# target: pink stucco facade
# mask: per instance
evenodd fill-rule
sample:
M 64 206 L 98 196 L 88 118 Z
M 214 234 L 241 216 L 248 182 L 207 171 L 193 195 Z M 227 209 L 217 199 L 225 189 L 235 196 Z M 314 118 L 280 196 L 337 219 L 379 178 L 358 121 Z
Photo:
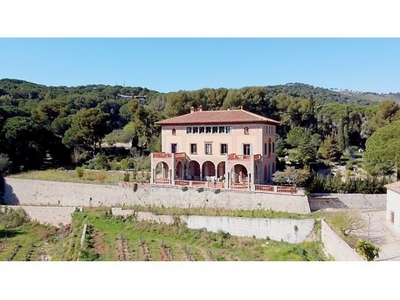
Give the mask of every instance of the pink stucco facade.
M 201 110 L 193 111 L 189 114 L 159 122 L 162 127 L 162 152 L 151 154 L 152 183 L 165 182 L 174 184 L 175 180 L 193 180 L 198 181 L 207 180 L 215 182 L 224 183 L 224 187 L 228 188 L 235 184 L 244 185 L 251 189 L 254 184 L 265 184 L 271 182 L 271 177 L 276 169 L 275 140 L 277 121 L 259 116 L 243 110 L 221 111 L 206 112 Z

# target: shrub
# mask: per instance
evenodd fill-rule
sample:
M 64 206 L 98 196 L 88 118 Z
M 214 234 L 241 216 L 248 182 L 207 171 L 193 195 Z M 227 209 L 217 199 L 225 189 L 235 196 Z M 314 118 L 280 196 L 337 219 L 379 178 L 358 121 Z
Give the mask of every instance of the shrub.
M 361 239 L 356 242 L 356 251 L 363 257 L 367 259 L 367 261 L 373 261 L 377 256 L 379 259 L 379 255 L 380 247 L 376 245 L 375 245 L 369 241 L 364 239 Z
M 135 182 L 133 185 L 133 191 L 136 192 L 138 188 L 138 183 Z
M 116 160 L 113 159 L 113 160 L 109 162 L 109 166 L 111 170 L 116 170 L 116 169 L 119 164 Z
M 9 170 L 12 164 L 10 160 L 9 159 L 7 154 L 0 153 L 0 175 L 2 174 L 6 174 Z
M 134 170 L 132 172 L 132 178 L 133 180 L 137 180 L 137 172 L 138 171 Z
M 100 172 L 99 171 L 96 175 L 96 179 L 101 182 L 104 182 L 107 177 L 107 173 L 104 171 Z
M 138 170 L 150 170 L 151 168 L 151 160 L 149 156 L 147 157 L 142 157 L 138 160 L 137 167 Z
M 354 168 L 354 162 L 353 160 L 349 160 L 346 164 L 346 170 L 353 170 Z
M 121 160 L 120 164 L 120 168 L 123 170 L 133 169 L 135 166 L 135 162 L 133 158 L 125 158 Z
M 124 173 L 123 181 L 125 182 L 129 182 L 130 178 L 130 174 L 126 172 L 127 173 Z
M 87 168 L 89 169 L 102 170 L 106 170 L 110 169 L 110 165 L 109 165 L 107 156 L 104 154 L 99 154 L 94 158 L 92 159 L 87 162 Z
M 96 160 L 95 169 L 100 170 L 105 170 L 109 169 L 109 165 L 107 157 L 105 154 L 102 154 L 98 155 Z
M 151 175 L 148 171 L 146 174 L 146 178 L 145 176 L 147 182 L 150 182 L 151 178 Z
M 84 179 L 89 181 L 93 181 L 96 180 L 95 175 L 93 172 L 88 172 L 90 173 L 85 173 Z
M 84 168 L 82 167 L 78 167 L 75 169 L 76 175 L 79 177 L 77 178 L 82 178 L 84 174 Z
M 21 225 L 26 221 L 27 217 L 26 212 L 22 209 L 16 209 L 16 210 L 9 208 L 5 207 L 4 211 L 0 211 L 0 224 L 6 228 L 13 228 L 17 227 Z

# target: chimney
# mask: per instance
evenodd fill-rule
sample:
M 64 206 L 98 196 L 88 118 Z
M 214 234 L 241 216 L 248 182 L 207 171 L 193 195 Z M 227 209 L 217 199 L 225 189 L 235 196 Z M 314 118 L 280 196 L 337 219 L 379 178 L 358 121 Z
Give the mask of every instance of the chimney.
M 198 111 L 202 111 L 202 105 L 200 105 L 198 109 Z
M 194 113 L 195 110 L 193 106 L 190 108 L 190 113 Z

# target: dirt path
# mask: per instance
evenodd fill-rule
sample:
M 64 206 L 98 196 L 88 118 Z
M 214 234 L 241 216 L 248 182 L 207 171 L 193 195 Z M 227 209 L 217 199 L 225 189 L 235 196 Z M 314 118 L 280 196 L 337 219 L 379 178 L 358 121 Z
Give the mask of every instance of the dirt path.
M 203 257 L 205 261 L 212 261 L 212 260 L 207 251 L 201 248 L 199 248 L 199 251 L 200 253 Z
M 109 252 L 109 246 L 102 241 L 104 234 L 104 233 L 96 231 L 94 234 L 93 239 L 94 243 L 93 244 L 94 250 L 97 254 L 102 255 L 103 255 Z
M 171 252 L 171 251 L 170 247 L 164 244 L 162 244 L 159 251 L 160 255 L 160 259 L 163 261 L 174 261 L 174 258 Z
M 151 254 L 148 247 L 147 242 L 143 239 L 141 237 L 140 242 L 140 244 L 142 251 L 143 256 L 146 262 L 147 261 L 151 261 L 152 259 Z
M 116 254 L 116 260 L 119 261 L 128 261 L 132 260 L 130 258 L 129 249 L 127 241 L 123 235 L 121 234 L 120 233 L 117 237 L 116 242 L 116 250 L 115 248 Z

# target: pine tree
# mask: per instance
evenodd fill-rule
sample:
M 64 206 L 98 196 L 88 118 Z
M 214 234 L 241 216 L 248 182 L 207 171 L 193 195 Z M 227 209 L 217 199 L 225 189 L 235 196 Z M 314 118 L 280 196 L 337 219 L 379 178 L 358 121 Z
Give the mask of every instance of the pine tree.
M 327 151 L 328 158 L 332 161 L 336 162 L 337 161 L 339 160 L 342 154 L 338 146 L 338 135 L 334 136 Z
M 306 139 L 302 139 L 299 144 L 298 147 L 298 159 L 303 162 L 305 163 L 309 163 L 311 161 L 315 160 L 316 156 L 316 152 L 314 148 L 310 143 L 310 141 Z
M 317 132 L 317 120 L 315 114 L 315 110 L 316 102 L 312 94 L 310 96 L 309 103 L 307 111 L 309 128 L 312 134 Z

